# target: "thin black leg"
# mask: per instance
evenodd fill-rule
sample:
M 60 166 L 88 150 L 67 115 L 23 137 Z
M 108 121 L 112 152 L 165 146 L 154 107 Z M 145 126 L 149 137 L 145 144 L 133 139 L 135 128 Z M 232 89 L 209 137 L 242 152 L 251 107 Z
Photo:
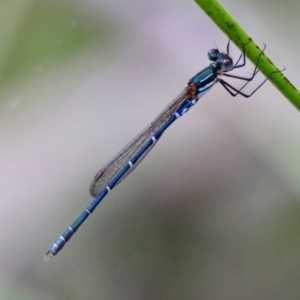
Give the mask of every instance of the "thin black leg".
M 267 81 L 268 81 L 271 76 L 276 73 L 280 73 L 284 71 L 286 69 L 275 71 L 274 71 L 258 86 L 249 94 L 243 93 L 242 90 L 249 82 L 248 80 L 241 89 L 237 89 L 231 85 L 227 82 L 222 79 L 218 79 L 221 84 L 231 96 L 236 97 L 234 96 L 240 95 L 246 98 L 250 97 L 251 96 Z M 258 70 L 257 70 L 255 74 L 257 74 Z
M 242 54 L 241 54 L 239 58 L 233 67 L 233 69 L 241 67 L 245 65 L 245 47 L 249 42 L 245 45 L 244 45 Z M 230 38 L 228 41 L 227 48 L 227 54 L 229 55 L 230 42 Z M 243 56 L 244 60 L 242 64 L 241 65 L 237 65 Z
M 229 38 L 227 45 L 227 54 L 229 54 L 230 40 Z
M 243 49 L 241 54 L 239 58 L 235 64 L 233 68 L 233 69 L 238 68 L 245 66 L 246 62 L 245 56 L 245 52 L 246 46 L 252 41 L 247 42 L 244 46 L 243 44 Z M 242 57 L 243 57 L 243 61 L 239 66 L 239 63 Z M 229 52 L 227 52 L 228 53 L 229 55 Z M 226 50 L 228 51 L 228 49 Z
M 255 68 L 251 77 L 245 77 L 229 74 L 227 74 L 225 73 L 221 75 L 232 78 L 237 79 L 248 81 L 252 81 L 253 79 L 257 73 L 258 65 L 260 61 L 261 55 L 263 54 L 266 47 L 265 43 L 263 49 L 260 53 L 256 64 Z M 245 64 L 245 54 L 243 51 L 243 63 L 240 65 L 235 65 L 233 69 L 240 68 L 238 67 L 243 67 Z
M 253 93 L 249 95 L 245 94 L 246 93 L 241 92 L 249 82 L 253 80 L 255 76 L 259 71 L 258 66 L 261 56 L 264 53 L 266 46 L 264 43 L 264 47 L 259 55 L 257 62 L 251 77 L 245 77 L 229 74 L 221 74 L 225 76 L 236 79 L 245 80 L 246 82 L 241 88 L 237 89 L 223 80 L 220 80 L 220 82 L 227 91 L 233 96 L 235 96 L 239 94 L 245 97 L 252 95 Z M 245 47 L 247 44 L 244 47 L 242 55 L 239 58 L 233 69 L 238 68 L 244 66 L 246 61 L 245 56 Z M 240 62 L 241 57 L 243 57 L 243 63 L 239 65 L 238 64 L 239 60 Z M 256 89 L 253 91 L 255 92 L 265 81 L 263 81 L 263 83 Z M 233 92 L 227 88 L 231 88 L 231 89 L 236 92 Z M 268 80 L 267 78 L 266 81 Z

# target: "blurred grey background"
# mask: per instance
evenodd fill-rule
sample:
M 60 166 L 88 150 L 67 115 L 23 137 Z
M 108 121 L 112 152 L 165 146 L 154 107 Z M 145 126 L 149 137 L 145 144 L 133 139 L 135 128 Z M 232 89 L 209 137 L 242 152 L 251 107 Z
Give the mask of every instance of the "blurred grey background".
M 46 264 L 43 259 L 44 254 L 58 237 L 78 216 L 93 199 L 89 194 L 89 184 L 96 172 L 163 109 L 185 86 L 189 79 L 208 64 L 207 51 L 216 45 L 224 51 L 228 39 L 192 1 L 48 0 L 0 1 L 0 139 L 0 246 L 0 299 L 119 299 L 207 299 L 211 300 L 256 299 L 299 299 L 300 287 L 300 114 L 270 83 L 266 83 L 252 98 L 232 97 L 218 84 L 187 114 L 172 126 L 141 165 L 106 198 L 59 255 Z M 299 17 L 300 1 L 244 1 L 222 0 L 222 4 L 259 46 L 267 44 L 266 54 L 279 68 L 286 67 L 285 75 L 298 89 L 300 64 Z M 236 74 L 249 75 L 254 66 L 249 62 L 245 69 L 237 70 Z M 231 54 L 237 59 L 240 52 L 232 45 Z

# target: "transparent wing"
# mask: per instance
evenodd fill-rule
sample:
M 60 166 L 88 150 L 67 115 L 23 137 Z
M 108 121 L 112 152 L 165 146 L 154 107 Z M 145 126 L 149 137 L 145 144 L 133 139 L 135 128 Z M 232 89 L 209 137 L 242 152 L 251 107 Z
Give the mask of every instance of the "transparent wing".
M 90 192 L 93 197 L 97 197 L 100 193 L 109 183 L 123 168 L 131 159 L 148 141 L 152 137 L 154 133 L 158 131 L 166 122 L 182 105 L 189 97 L 185 88 L 181 93 L 157 116 L 158 117 L 143 130 L 129 143 L 107 164 L 97 173 L 94 179 L 91 183 L 90 188 Z M 157 143 L 153 143 L 149 148 L 129 170 L 120 179 L 115 186 L 125 179 L 139 164 L 141 162 L 154 146 Z

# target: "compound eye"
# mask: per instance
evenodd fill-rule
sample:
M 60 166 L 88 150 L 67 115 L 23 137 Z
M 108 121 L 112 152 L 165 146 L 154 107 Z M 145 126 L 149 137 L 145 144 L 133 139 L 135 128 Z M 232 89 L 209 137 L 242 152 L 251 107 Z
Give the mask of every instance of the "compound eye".
M 216 49 L 212 49 L 208 52 L 208 56 L 209 60 L 214 61 L 216 61 L 218 59 L 219 55 L 219 51 Z
M 233 62 L 232 59 L 228 58 L 226 60 L 225 58 L 222 64 L 222 68 L 224 71 L 228 71 L 232 70 L 233 66 Z

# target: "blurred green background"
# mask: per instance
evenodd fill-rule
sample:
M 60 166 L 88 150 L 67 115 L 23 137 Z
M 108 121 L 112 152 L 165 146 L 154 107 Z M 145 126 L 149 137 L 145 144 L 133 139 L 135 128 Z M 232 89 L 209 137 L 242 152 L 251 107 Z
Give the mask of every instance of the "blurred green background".
M 207 51 L 216 45 L 223 51 L 228 40 L 193 1 L 149 1 L 135 0 L 121 1 L 12 0 L 0 2 L 0 139 L 0 199 L 1 203 L 0 236 L 0 299 L 104 299 L 202 299 L 206 300 L 261 299 L 299 299 L 300 289 L 300 113 L 268 82 L 251 99 L 233 98 L 218 84 L 186 115 L 172 126 L 142 164 L 106 198 L 59 255 L 47 263 L 43 259 L 44 254 L 61 233 L 71 224 L 92 200 L 89 194 L 89 184 L 96 172 L 163 109 L 185 86 L 189 79 L 208 64 Z M 279 68 L 286 67 L 285 76 L 299 89 L 300 50 L 299 31 L 299 1 L 244 1 L 222 0 L 222 4 L 258 45 L 267 44 L 266 53 Z M 250 63 L 235 74 L 248 75 L 254 68 Z M 239 51 L 233 46 L 231 53 L 235 59 Z

